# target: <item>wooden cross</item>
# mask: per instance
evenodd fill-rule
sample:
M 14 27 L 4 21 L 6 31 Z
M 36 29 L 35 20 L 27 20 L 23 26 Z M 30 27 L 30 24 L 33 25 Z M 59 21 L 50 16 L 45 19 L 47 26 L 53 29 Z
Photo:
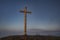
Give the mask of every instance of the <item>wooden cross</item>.
M 26 35 L 27 37 L 27 28 L 26 30 L 27 26 L 27 13 L 31 14 L 31 12 L 29 11 L 27 11 L 27 7 L 25 7 L 24 10 L 20 10 L 20 12 L 24 13 L 24 36 L 25 34 L 24 39 L 27 40 Z

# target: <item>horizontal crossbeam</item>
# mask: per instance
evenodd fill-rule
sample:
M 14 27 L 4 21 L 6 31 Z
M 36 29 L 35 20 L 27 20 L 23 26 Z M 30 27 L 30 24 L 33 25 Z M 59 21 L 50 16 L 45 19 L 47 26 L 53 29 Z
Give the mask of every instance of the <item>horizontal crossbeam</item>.
M 31 13 L 33 12 L 28 11 L 25 13 Z M 25 12 L 21 10 L 20 12 L 23 13 Z

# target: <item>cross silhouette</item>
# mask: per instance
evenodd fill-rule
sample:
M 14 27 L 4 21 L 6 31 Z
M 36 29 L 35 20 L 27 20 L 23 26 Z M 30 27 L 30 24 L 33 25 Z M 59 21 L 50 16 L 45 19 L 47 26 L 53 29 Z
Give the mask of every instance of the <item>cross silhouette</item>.
M 20 10 L 21 13 L 24 13 L 24 36 L 25 34 L 24 39 L 27 40 L 26 36 L 27 34 L 27 28 L 26 30 L 27 26 L 27 13 L 31 14 L 31 12 L 29 11 L 27 11 L 27 7 L 25 7 L 24 10 Z

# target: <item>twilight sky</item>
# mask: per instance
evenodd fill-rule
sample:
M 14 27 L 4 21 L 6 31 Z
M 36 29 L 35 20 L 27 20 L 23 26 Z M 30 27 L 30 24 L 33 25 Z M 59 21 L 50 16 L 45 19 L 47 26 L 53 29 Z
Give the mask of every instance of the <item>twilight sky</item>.
M 0 29 L 5 30 L 3 29 L 12 30 L 23 30 L 24 26 L 23 23 L 24 25 L 24 14 L 19 12 L 19 10 L 23 10 L 26 5 L 28 7 L 28 11 L 32 11 L 32 14 L 27 14 L 27 29 L 39 29 L 51 31 L 60 31 L 60 0 L 0 0 Z

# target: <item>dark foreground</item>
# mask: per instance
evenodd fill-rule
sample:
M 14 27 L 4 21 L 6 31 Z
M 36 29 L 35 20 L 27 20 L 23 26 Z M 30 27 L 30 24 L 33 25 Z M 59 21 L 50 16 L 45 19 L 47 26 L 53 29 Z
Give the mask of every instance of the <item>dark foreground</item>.
M 42 36 L 38 35 L 32 36 L 34 35 L 29 35 L 28 37 L 27 35 L 27 40 L 60 40 L 60 37 L 50 36 Z M 18 36 L 20 35 L 16 35 L 14 36 L 10 36 L 2 38 L 0 38 L 0 40 L 24 40 L 24 36 L 22 35 Z

